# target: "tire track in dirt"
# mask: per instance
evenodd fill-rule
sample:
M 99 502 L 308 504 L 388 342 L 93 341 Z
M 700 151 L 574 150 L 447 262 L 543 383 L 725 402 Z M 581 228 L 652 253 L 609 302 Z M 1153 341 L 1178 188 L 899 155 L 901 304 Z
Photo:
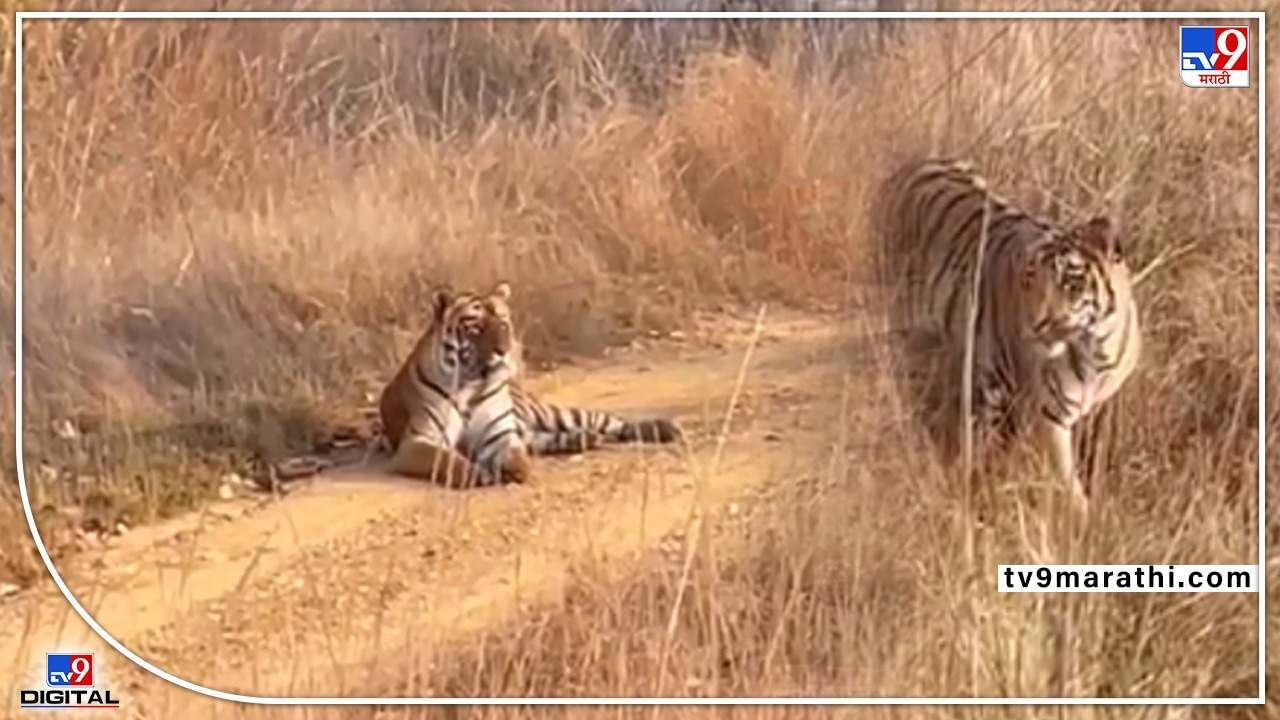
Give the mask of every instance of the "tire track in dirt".
M 393 668 L 414 668 L 413 687 L 429 686 L 434 650 L 517 616 L 519 609 L 554 601 L 576 564 L 589 560 L 626 564 L 685 527 L 696 504 L 710 509 L 811 471 L 830 438 L 848 368 L 849 344 L 841 340 L 845 320 L 831 313 L 767 317 L 725 442 L 718 473 L 707 469 L 751 331 L 751 318 L 717 318 L 689 342 L 668 342 L 629 357 L 568 368 L 536 378 L 532 386 L 553 400 L 626 412 L 675 414 L 690 433 L 690 448 L 616 447 L 579 458 L 537 460 L 534 480 L 526 486 L 451 491 L 389 476 L 374 465 L 328 473 L 278 501 L 246 500 L 212 504 L 204 513 L 137 530 L 96 558 L 81 558 L 64 569 L 72 588 L 105 628 L 143 657 L 185 679 L 219 689 L 257 695 L 368 695 L 388 680 L 385 658 L 396 657 Z M 94 649 L 110 663 L 103 677 L 122 690 L 125 702 L 153 717 L 190 712 L 195 695 L 152 679 L 110 650 L 46 589 L 0 607 L 0 668 L 12 657 L 16 686 L 35 687 L 45 650 L 60 647 Z

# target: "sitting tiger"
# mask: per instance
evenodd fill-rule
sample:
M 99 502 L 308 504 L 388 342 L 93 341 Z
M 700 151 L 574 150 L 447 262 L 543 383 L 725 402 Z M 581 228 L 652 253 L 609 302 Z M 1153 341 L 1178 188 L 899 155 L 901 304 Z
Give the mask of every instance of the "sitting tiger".
M 541 402 L 520 384 L 522 349 L 509 311 L 510 285 L 501 282 L 486 296 L 442 290 L 433 297 L 433 322 L 381 396 L 380 409 L 384 436 L 394 456 L 392 469 L 406 475 L 442 479 L 451 484 L 487 484 L 497 481 L 522 483 L 530 480 L 530 455 L 581 453 L 606 441 L 673 442 L 684 437 L 679 425 L 667 419 L 631 421 L 601 411 L 559 407 Z
M 1142 343 L 1137 309 L 1117 227 L 1109 217 L 1099 216 L 1077 224 L 1063 225 L 1030 214 L 991 192 L 967 163 L 934 158 L 909 162 L 891 177 L 881 193 L 888 254 L 895 274 L 905 282 L 903 297 L 889 302 L 909 327 L 925 329 L 939 339 L 950 357 L 962 359 L 969 328 L 974 268 L 985 216 L 986 236 L 977 301 L 973 356 L 973 410 L 980 429 L 1005 440 L 1016 434 L 1029 433 L 1040 451 L 1046 454 L 1080 506 L 1088 502 L 1074 465 L 1072 434 L 1074 425 L 1113 396 L 1136 368 Z
M 501 336 L 487 308 L 486 298 L 470 293 L 455 294 L 445 289 L 433 294 L 431 323 L 381 395 L 379 406 L 383 437 L 393 455 L 392 469 L 401 474 L 439 480 L 450 485 L 490 484 L 496 481 L 492 471 L 471 464 L 466 439 L 473 400 L 482 392 L 490 366 L 502 364 Z M 520 478 L 520 460 L 511 461 L 512 480 Z

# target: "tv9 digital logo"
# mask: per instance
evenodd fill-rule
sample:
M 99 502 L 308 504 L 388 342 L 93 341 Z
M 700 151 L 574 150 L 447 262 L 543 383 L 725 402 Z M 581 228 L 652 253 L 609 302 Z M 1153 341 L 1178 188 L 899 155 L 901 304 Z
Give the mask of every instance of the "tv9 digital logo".
M 111 690 L 95 687 L 95 666 L 93 653 L 73 652 L 69 653 L 46 653 L 44 679 L 47 688 L 27 688 L 19 690 L 19 707 L 25 709 L 85 709 L 118 708 L 120 703 Z
M 1180 72 L 1183 84 L 1189 87 L 1231 87 L 1246 88 L 1250 86 L 1249 69 L 1249 28 L 1245 26 L 1180 26 Z

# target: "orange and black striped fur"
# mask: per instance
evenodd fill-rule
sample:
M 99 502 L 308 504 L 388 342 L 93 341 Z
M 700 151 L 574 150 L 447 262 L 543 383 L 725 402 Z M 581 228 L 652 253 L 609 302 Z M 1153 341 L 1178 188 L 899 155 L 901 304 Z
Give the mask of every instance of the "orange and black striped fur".
M 890 301 L 908 327 L 923 330 L 938 339 L 951 357 L 963 357 L 969 328 L 973 278 L 981 238 L 985 235 L 974 330 L 972 406 L 980 430 L 995 432 L 1001 438 L 1029 434 L 1082 504 L 1086 499 L 1075 468 L 1072 437 L 1074 426 L 1115 394 L 1137 366 L 1142 342 L 1136 305 L 1117 227 L 1111 219 L 1102 215 L 1076 224 L 1059 224 L 1027 212 L 991 192 L 967 163 L 929 158 L 908 163 L 890 178 L 880 195 L 889 271 L 904 283 L 904 294 Z
M 630 421 L 601 411 L 558 407 L 540 401 L 520 385 L 522 354 L 509 308 L 510 286 L 500 282 L 488 295 L 436 293 L 432 323 L 381 396 L 380 408 L 384 437 L 393 453 L 393 470 L 406 475 L 440 479 L 453 484 L 484 484 L 496 481 L 525 482 L 530 478 L 529 456 L 583 452 L 607 441 L 671 442 L 683 437 L 679 427 L 668 419 Z
M 511 320 L 510 307 L 504 302 L 496 302 L 493 309 L 499 321 L 507 326 L 505 337 L 509 338 L 509 350 L 505 359 L 502 381 L 511 399 L 513 414 L 518 423 L 517 429 L 529 451 L 535 455 L 577 453 L 610 442 L 669 443 L 682 439 L 684 433 L 674 421 L 664 418 L 632 420 L 603 411 L 554 405 L 541 400 L 522 385 L 523 350 Z
M 441 481 L 452 485 L 489 484 L 503 474 L 469 461 L 468 439 L 475 401 L 485 389 L 486 378 L 491 374 L 491 364 L 501 364 L 505 351 L 501 326 L 492 322 L 492 298 L 469 293 L 456 294 L 446 288 L 434 294 L 430 325 L 382 393 L 379 406 L 384 438 L 393 454 L 392 469 L 401 474 Z M 504 292 L 503 286 L 497 287 L 495 294 Z

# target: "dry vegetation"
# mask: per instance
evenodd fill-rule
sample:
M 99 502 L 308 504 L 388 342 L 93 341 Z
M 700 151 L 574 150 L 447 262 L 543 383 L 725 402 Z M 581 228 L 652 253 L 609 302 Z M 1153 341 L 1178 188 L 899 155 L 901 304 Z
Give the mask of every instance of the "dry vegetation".
M 407 348 L 434 283 L 476 287 L 502 275 L 516 282 L 529 344 L 540 357 L 591 352 L 639 330 L 679 327 L 690 307 L 763 300 L 803 304 L 866 290 L 865 193 L 903 152 L 930 150 L 971 156 L 1008 193 L 1068 215 L 1108 209 L 1122 219 L 1137 267 L 1176 250 L 1138 289 L 1149 340 L 1141 371 L 1121 395 L 1104 505 L 1086 540 L 1071 541 L 1050 509 L 992 478 L 1002 515 L 981 534 L 961 502 L 964 492 L 906 438 L 889 470 L 845 463 L 843 445 L 815 476 L 756 513 L 751 534 L 707 539 L 719 552 L 701 554 L 673 636 L 666 629 L 676 581 L 666 570 L 621 577 L 589 565 L 561 604 L 460 652 L 454 675 L 387 690 L 489 695 L 767 694 L 1249 696 L 1257 689 L 1254 595 L 997 596 L 989 582 L 997 562 L 1253 563 L 1256 550 L 1256 117 L 1254 92 L 1184 90 L 1170 65 L 1175 21 L 1144 23 L 914 23 L 885 35 L 859 23 L 714 29 L 704 37 L 642 23 L 73 23 L 35 23 L 26 31 L 25 468 L 38 504 L 75 505 L 138 523 L 201 501 L 221 469 L 299 446 L 325 422 L 358 409 Z M 0 503 L 0 577 L 28 581 L 38 572 L 14 501 Z M 4 427 L 13 427 L 8 385 L 0 404 Z M 51 428 L 69 419 L 79 433 L 65 441 Z

